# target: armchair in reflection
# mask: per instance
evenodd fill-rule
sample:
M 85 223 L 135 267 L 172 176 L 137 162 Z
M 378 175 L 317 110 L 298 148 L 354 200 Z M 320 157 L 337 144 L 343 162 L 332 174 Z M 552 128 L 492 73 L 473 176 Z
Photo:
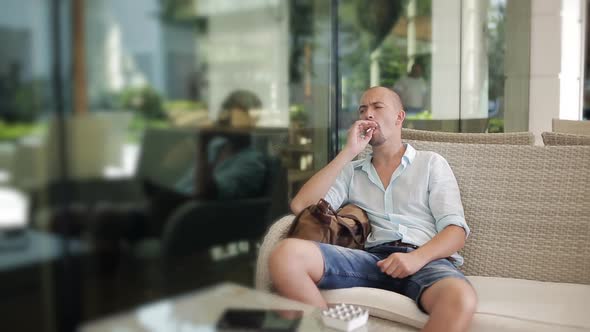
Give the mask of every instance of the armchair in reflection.
M 106 269 L 115 269 L 123 250 L 130 251 L 137 257 L 155 257 L 169 259 L 191 255 L 215 245 L 240 240 L 257 240 L 262 236 L 270 221 L 287 211 L 286 174 L 280 160 L 254 144 L 252 136 L 259 138 L 265 135 L 265 131 L 253 127 L 255 120 L 249 116 L 251 109 L 260 107 L 260 100 L 253 94 L 246 91 L 238 91 L 229 95 L 222 106 L 220 120 L 210 127 L 194 129 L 148 129 L 144 134 L 136 176 L 145 197 L 144 201 L 127 204 L 110 201 L 96 203 L 83 207 L 72 216 L 72 207 L 68 208 L 70 220 L 76 226 L 68 228 L 90 235 Z M 58 231 L 65 219 L 63 211 L 53 214 L 52 226 Z M 276 133 L 269 129 L 269 139 Z

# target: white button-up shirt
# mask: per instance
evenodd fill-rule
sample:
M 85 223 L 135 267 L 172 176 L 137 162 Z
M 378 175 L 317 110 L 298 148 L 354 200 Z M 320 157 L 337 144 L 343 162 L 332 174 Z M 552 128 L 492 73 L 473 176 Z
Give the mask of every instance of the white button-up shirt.
M 354 204 L 367 211 L 372 230 L 367 239 L 366 248 L 393 241 L 400 240 L 405 243 L 422 246 L 449 225 L 456 225 L 464 228 L 467 237 L 470 231 L 466 223 L 458 185 L 450 166 L 442 156 L 434 152 L 426 151 L 416 151 L 410 144 L 405 144 L 406 149 L 399 166 L 392 175 L 389 185 L 385 189 L 371 161 L 372 156 L 349 163 L 340 174 L 324 199 L 336 208 L 348 203 Z M 455 252 L 453 256 L 456 265 L 463 265 L 463 258 Z

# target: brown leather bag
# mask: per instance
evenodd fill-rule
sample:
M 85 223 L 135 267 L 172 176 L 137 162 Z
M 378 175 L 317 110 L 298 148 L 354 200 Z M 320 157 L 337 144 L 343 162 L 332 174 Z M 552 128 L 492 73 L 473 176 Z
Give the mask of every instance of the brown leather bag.
M 322 199 L 316 204 L 311 205 L 298 214 L 287 234 L 287 237 L 303 239 L 332 244 L 355 249 L 360 249 L 364 248 L 365 241 L 370 231 L 370 224 L 366 212 L 357 206 L 352 204 L 348 204 L 336 211 L 335 211 L 326 200 Z

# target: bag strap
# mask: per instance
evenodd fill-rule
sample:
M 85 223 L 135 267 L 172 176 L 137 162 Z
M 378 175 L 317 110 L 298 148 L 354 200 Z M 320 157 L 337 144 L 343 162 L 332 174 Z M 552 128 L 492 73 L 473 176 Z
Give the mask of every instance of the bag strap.
M 333 209 L 333 207 L 322 199 L 321 199 L 318 205 L 324 203 L 324 207 L 326 207 L 336 218 L 337 223 L 346 229 L 350 234 L 353 240 L 357 245 L 362 246 L 362 244 L 355 238 L 355 233 L 351 227 L 346 223 L 342 220 L 342 216 L 348 218 L 354 221 L 357 226 L 361 231 L 361 235 L 363 239 L 366 238 L 365 230 L 357 216 L 349 214 L 339 215 L 338 212 Z M 300 218 L 305 211 L 308 210 L 313 214 L 311 210 L 317 205 L 310 205 L 300 212 L 296 217 L 292 223 L 287 234 L 289 237 L 293 233 L 300 221 Z
M 311 209 L 311 206 L 309 206 L 302 210 L 295 218 L 291 224 L 289 229 L 287 233 L 287 236 L 291 236 L 294 233 L 295 229 L 300 222 L 300 219 L 304 212 L 307 210 Z
M 344 214 L 339 216 L 343 217 L 348 218 L 354 221 L 358 228 L 360 228 L 361 232 L 361 235 L 363 239 L 367 237 L 367 234 L 365 234 L 365 228 L 364 228 L 362 223 L 357 216 L 350 214 Z
M 350 228 L 350 226 L 343 221 L 340 216 L 336 214 L 335 216 L 338 223 L 340 225 L 347 229 L 351 236 L 353 240 L 357 245 L 362 246 L 362 244 L 356 239 L 354 231 Z M 360 222 L 357 220 L 355 220 L 355 224 L 357 221 L 360 225 Z M 362 233 L 364 234 L 364 230 Z M 362 225 L 361 228 L 362 230 Z
M 339 215 L 337 211 L 336 211 L 331 207 L 332 206 L 328 204 L 329 208 L 336 218 L 338 224 L 342 226 L 346 229 L 347 229 L 351 236 L 354 242 L 358 245 L 362 247 L 362 244 L 356 239 L 354 231 L 350 228 L 351 227 L 340 218 L 344 217 L 352 219 L 360 230 L 361 230 L 361 235 L 364 240 L 366 237 L 365 231 L 363 226 L 359 219 L 355 216 L 350 214 L 347 214 Z

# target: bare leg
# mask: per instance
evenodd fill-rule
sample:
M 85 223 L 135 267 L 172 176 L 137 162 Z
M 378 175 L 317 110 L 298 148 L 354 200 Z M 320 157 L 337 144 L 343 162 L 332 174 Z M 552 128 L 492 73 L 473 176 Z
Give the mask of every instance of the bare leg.
M 424 308 L 431 316 L 422 331 L 467 331 L 470 324 L 477 305 L 477 299 L 476 294 L 471 285 L 462 279 L 454 278 L 445 278 L 435 283 L 423 292 L 421 299 L 421 303 Z
M 281 241 L 274 250 L 271 255 L 269 262 L 269 269 L 272 282 L 279 294 L 288 298 L 326 309 L 327 304 L 321 295 L 316 285 L 323 275 L 324 263 L 323 257 L 319 248 L 312 242 L 304 240 L 288 238 Z

